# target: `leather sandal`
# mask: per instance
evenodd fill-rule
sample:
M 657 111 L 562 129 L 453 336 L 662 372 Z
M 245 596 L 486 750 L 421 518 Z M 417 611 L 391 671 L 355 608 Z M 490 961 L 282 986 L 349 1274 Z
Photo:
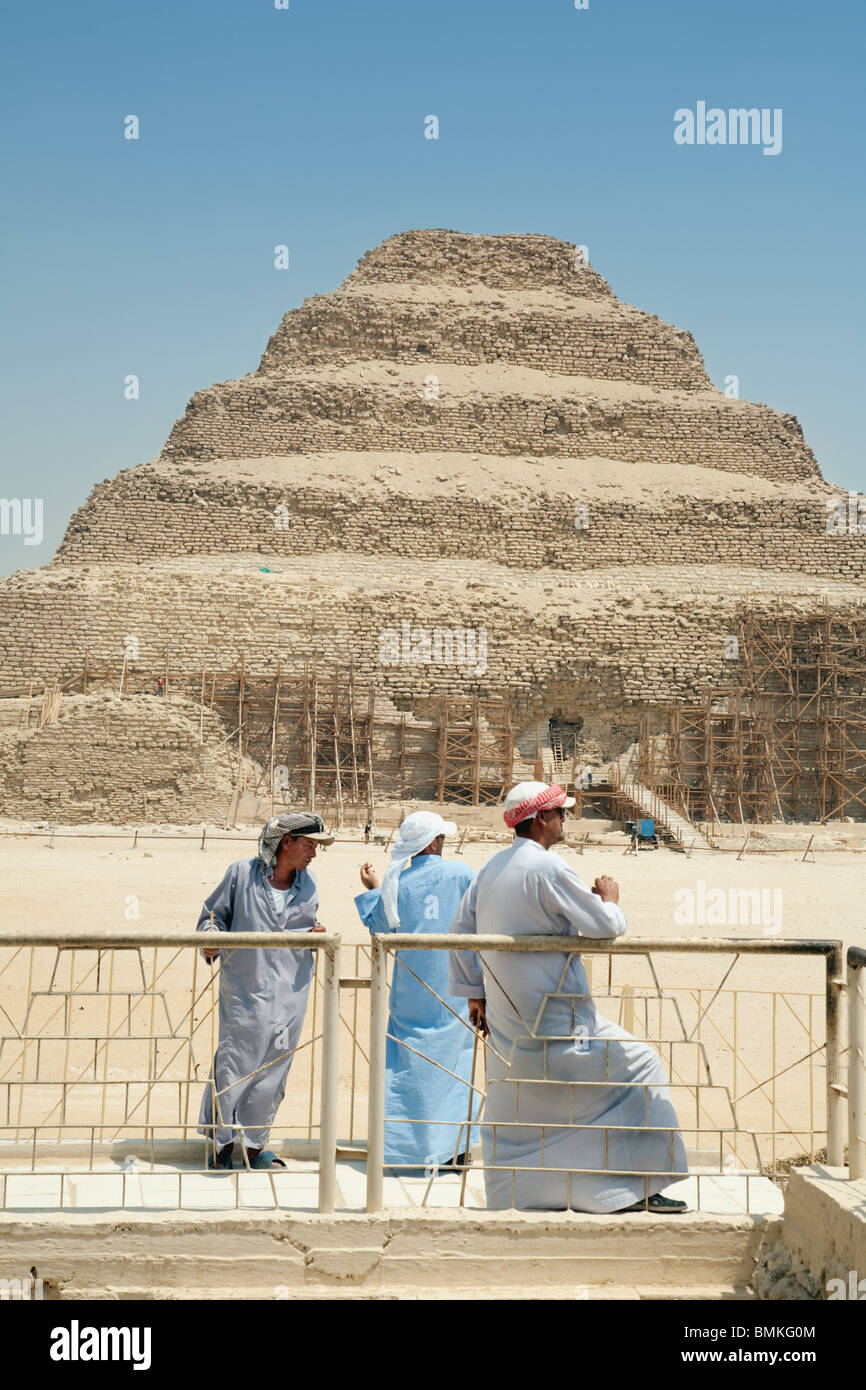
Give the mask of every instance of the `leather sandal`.
M 286 1164 L 271 1151 L 267 1150 L 262 1150 L 250 1163 L 250 1168 L 254 1170 L 286 1169 Z
M 654 1194 L 647 1199 L 643 1199 L 632 1205 L 619 1210 L 612 1214 L 618 1214 L 638 1212 L 646 1212 L 671 1215 L 684 1213 L 688 1210 L 686 1202 L 667 1198 L 660 1194 Z

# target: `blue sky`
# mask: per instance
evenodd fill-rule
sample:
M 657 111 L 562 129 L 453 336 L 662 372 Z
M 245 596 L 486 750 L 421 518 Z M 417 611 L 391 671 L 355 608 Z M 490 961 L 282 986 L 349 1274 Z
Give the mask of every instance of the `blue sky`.
M 0 138 L 3 182 L 0 496 L 45 498 L 45 541 L 28 547 L 20 536 L 0 536 L 0 573 L 46 562 L 94 483 L 156 455 L 193 390 L 252 370 L 282 314 L 307 296 L 337 287 L 363 252 L 397 231 L 430 225 L 472 232 L 540 232 L 583 244 L 619 297 L 693 332 L 715 384 L 736 373 L 742 396 L 797 415 L 828 479 L 866 493 L 859 411 L 864 379 L 862 79 L 866 17 L 855 0 L 658 0 L 593 0 L 580 12 L 571 0 L 401 0 L 293 0 L 284 12 L 270 0 L 104 0 L 76 5 L 49 0 L 6 11 L 0 67 Z M 783 149 L 776 158 L 753 146 L 677 146 L 673 112 L 703 100 L 711 106 L 783 108 Z M 140 140 L 123 139 L 124 116 L 140 117 Z M 273 247 L 289 245 L 291 269 L 275 270 Z M 140 399 L 124 399 L 124 377 L 140 377 Z M 424 139 L 424 118 L 439 117 L 440 140 Z

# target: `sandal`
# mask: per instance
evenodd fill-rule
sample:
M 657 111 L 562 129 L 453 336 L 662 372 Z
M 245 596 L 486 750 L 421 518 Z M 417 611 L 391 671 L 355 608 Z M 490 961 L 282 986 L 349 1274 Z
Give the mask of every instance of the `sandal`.
M 250 1168 L 254 1170 L 285 1169 L 287 1165 L 271 1151 L 267 1150 L 262 1150 L 250 1163 Z
M 646 1211 L 670 1215 L 683 1213 L 688 1210 L 686 1202 L 667 1198 L 658 1193 L 620 1210 L 612 1214 L 619 1214 Z
M 233 1164 L 231 1155 L 224 1159 L 221 1157 L 221 1153 L 209 1159 L 207 1165 L 209 1171 L 229 1171 L 233 1169 Z

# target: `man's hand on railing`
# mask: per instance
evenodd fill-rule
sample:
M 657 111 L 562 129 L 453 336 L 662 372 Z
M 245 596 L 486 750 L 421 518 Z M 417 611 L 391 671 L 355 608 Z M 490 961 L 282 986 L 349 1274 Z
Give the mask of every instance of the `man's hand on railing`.
M 619 890 L 618 885 L 612 877 L 607 875 L 597 877 L 592 887 L 592 892 L 598 895 L 602 901 L 608 902 L 618 903 L 619 899 Z
M 471 998 L 468 1000 L 470 1024 L 481 1032 L 485 1038 L 489 1035 L 489 1029 L 486 1018 L 486 1000 L 483 998 Z
M 325 926 L 321 924 L 317 923 L 312 927 L 312 932 L 318 932 L 323 933 L 327 930 Z
M 217 948 L 202 948 L 202 954 L 206 960 L 211 961 L 219 955 L 219 952 Z

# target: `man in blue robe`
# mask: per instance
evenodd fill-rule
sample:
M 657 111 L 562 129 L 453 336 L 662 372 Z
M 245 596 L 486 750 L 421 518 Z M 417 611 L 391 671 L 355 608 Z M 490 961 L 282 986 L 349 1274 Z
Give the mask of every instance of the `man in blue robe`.
M 391 988 L 386 1060 L 385 1162 L 392 1167 L 423 1165 L 429 1170 L 458 1167 L 466 1164 L 475 1134 L 468 1134 L 474 1033 L 468 1025 L 468 1005 L 459 1001 L 439 1002 L 448 998 L 448 953 L 437 951 L 397 951 Z M 476 875 L 468 865 L 442 859 L 445 836 L 454 834 L 457 826 L 432 813 L 418 811 L 402 821 L 380 892 L 377 876 L 368 862 L 361 867 L 361 880 L 366 890 L 354 900 L 362 921 L 372 933 L 389 931 L 447 933 L 461 899 Z M 472 1117 L 478 1113 L 478 1094 L 472 1096 Z
M 234 1141 L 238 1139 L 251 1168 L 286 1167 L 266 1146 L 269 1131 L 284 1095 L 293 1055 L 301 1034 L 314 967 L 314 951 L 305 949 L 206 947 L 202 953 L 208 961 L 220 956 L 219 1040 L 211 1074 L 202 1099 L 198 1132 L 210 1139 L 210 1168 L 231 1168 Z M 293 812 L 273 818 L 261 830 L 257 857 L 232 863 L 216 890 L 205 900 L 197 926 L 198 932 L 250 932 L 325 931 L 317 922 L 318 888 L 309 867 L 319 846 L 332 843 L 319 816 L 309 812 Z

